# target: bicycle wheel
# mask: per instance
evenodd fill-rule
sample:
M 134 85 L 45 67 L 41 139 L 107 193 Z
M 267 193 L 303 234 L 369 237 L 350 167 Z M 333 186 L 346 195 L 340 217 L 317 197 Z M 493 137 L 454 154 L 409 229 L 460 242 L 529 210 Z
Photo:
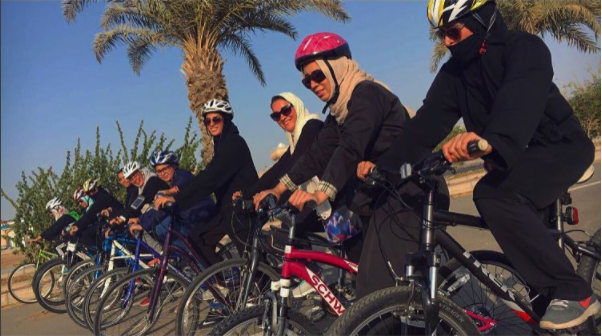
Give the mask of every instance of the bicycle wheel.
M 424 320 L 422 304 L 422 294 L 419 288 L 412 290 L 406 286 L 392 287 L 377 291 L 361 299 L 355 303 L 326 331 L 324 335 L 424 335 Z M 480 334 L 473 322 L 463 311 L 463 310 L 446 297 L 440 296 L 438 300 L 439 304 L 439 314 L 436 335 L 476 335 Z
M 94 319 L 98 305 L 102 298 L 108 291 L 108 289 L 120 279 L 131 273 L 130 268 L 119 268 L 102 274 L 96 281 L 91 284 L 90 288 L 86 291 L 83 306 L 83 318 L 85 321 L 85 327 L 92 331 L 94 327 Z M 107 306 L 111 306 L 111 304 L 107 304 Z
M 441 278 L 439 288 L 442 292 L 467 313 L 473 320 L 480 332 L 492 335 L 526 335 L 532 332 L 531 326 L 517 315 L 512 309 L 489 288 L 484 285 L 456 260 L 452 259 L 438 270 Z M 529 288 L 509 262 L 503 253 L 492 251 L 475 251 L 470 253 L 500 282 L 505 285 L 508 289 L 524 298 L 529 298 Z
M 187 285 L 185 279 L 173 273 L 168 270 L 163 280 L 163 284 L 158 295 L 154 315 L 149 317 L 149 305 L 145 305 L 146 300 L 150 297 L 158 276 L 158 269 L 148 269 L 135 272 L 124 277 L 115 283 L 101 300 L 98 306 L 94 321 L 94 335 L 170 335 L 174 333 L 176 309 Z
M 105 271 L 106 267 L 103 265 L 101 266 L 89 267 L 85 269 L 81 268 L 79 270 L 79 274 L 67 287 L 65 292 L 67 315 L 78 325 L 86 328 L 87 324 L 83 315 L 83 304 L 85 299 L 85 295 L 93 283 L 98 279 L 101 274 Z
M 246 278 L 250 276 L 248 268 L 250 264 L 249 259 L 231 259 L 216 264 L 208 268 L 193 281 L 186 291 L 178 309 L 176 320 L 176 335 L 193 335 L 197 332 L 202 334 L 206 333 L 208 328 L 237 311 L 243 308 L 242 301 L 243 285 Z M 279 280 L 279 274 L 265 263 L 259 263 L 255 276 L 252 280 L 246 307 L 250 305 L 256 305 L 260 296 L 270 290 L 270 282 Z
M 97 266 L 94 260 L 90 259 L 80 261 L 70 268 L 63 282 L 63 287 L 62 289 L 65 294 L 67 291 L 72 282 L 84 271 L 92 267 Z
M 33 286 L 34 293 L 37 301 L 43 308 L 51 312 L 61 314 L 66 312 L 65 302 L 63 290 L 63 283 L 66 277 L 66 269 L 67 261 L 60 259 L 53 259 L 40 266 L 36 276 L 34 277 Z
M 36 263 L 28 263 L 19 266 L 12 271 L 8 279 L 8 290 L 12 297 L 19 302 L 27 304 L 34 303 L 37 301 L 32 286 L 34 275 L 36 271 Z
M 599 302 L 600 300 L 600 286 L 601 276 L 600 263 L 599 261 L 587 256 L 582 256 L 579 262 L 577 270 L 577 274 L 584 278 L 587 281 L 591 283 L 592 289 Z M 601 332 L 600 323 L 601 314 L 599 313 L 587 320 L 585 324 L 585 330 L 582 330 L 577 334 L 582 335 L 600 335 Z M 597 230 L 592 237 L 590 241 L 589 246 L 599 253 L 600 253 L 600 245 L 600 230 Z
M 247 335 L 264 335 L 267 331 L 264 327 L 267 323 L 271 323 L 271 313 L 266 314 L 266 307 L 261 305 L 244 309 L 232 315 L 217 325 L 208 335 L 212 336 Z M 296 311 L 291 309 L 288 314 L 286 325 L 285 335 L 321 335 L 320 329 L 304 315 Z

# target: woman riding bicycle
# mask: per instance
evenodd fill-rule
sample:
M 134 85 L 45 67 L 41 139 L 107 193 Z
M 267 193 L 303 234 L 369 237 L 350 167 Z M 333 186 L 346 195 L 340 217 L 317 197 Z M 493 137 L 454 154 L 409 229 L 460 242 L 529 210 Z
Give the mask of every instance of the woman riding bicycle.
M 80 241 L 85 244 L 95 246 L 101 242 L 97 240 L 98 224 L 98 215 L 101 211 L 110 207 L 114 209 L 120 209 L 123 207 L 117 199 L 100 185 L 99 179 L 91 178 L 84 182 L 81 190 L 77 191 L 73 198 L 88 205 L 86 211 L 82 216 L 73 226 L 69 233 L 73 236 L 76 235 L 80 237 Z
M 181 186 L 195 176 L 187 170 L 179 168 L 179 161 L 177 155 L 171 151 L 157 151 L 151 158 L 150 163 L 154 168 L 158 177 L 164 182 L 169 185 L 170 189 L 157 192 L 157 195 L 174 193 L 175 188 Z M 187 237 L 196 225 L 203 225 L 214 215 L 215 209 L 215 204 L 209 195 L 192 207 L 185 211 L 182 211 L 177 214 L 176 220 L 172 227 L 183 235 Z M 171 217 L 162 210 L 151 209 L 139 216 L 137 220 L 130 224 L 129 228 L 130 232 L 143 229 L 147 231 L 153 230 L 160 239 L 165 238 Z M 174 238 L 173 243 L 185 249 L 185 245 L 178 239 Z M 194 243 L 192 246 L 200 250 Z
M 202 256 L 211 264 L 215 264 L 221 260 L 216 252 L 216 248 L 221 239 L 227 234 L 235 244 L 240 254 L 244 252 L 244 246 L 239 240 L 246 241 L 249 233 L 248 226 L 233 220 L 233 208 L 231 199 L 235 191 L 247 191 L 257 180 L 257 173 L 248 147 L 232 120 L 234 115 L 232 108 L 228 102 L 216 98 L 204 104 L 202 113 L 207 130 L 213 137 L 214 155 L 211 162 L 193 178 L 182 185 L 175 188 L 177 192 L 172 196 L 160 196 L 155 201 L 155 205 L 159 210 L 166 202 L 175 202 L 181 211 L 186 211 L 213 193 L 216 197 L 216 214 L 208 223 L 195 226 L 189 237 L 193 243 L 200 247 Z
M 349 259 L 360 262 L 356 288 L 356 297 L 361 297 L 375 290 L 394 285 L 394 278 L 387 263 L 390 259 L 398 275 L 403 272 L 403 262 L 396 263 L 401 258 L 393 258 L 416 248 L 415 237 L 418 231 L 417 219 L 407 214 L 403 226 L 392 225 L 391 219 L 380 210 L 384 203 L 375 204 L 372 195 L 361 190 L 356 192 L 359 182 L 355 176 L 355 168 L 361 160 L 376 160 L 390 145 L 409 119 L 408 113 L 397 97 L 387 87 L 359 68 L 358 64 L 351 57 L 349 46 L 343 38 L 333 33 L 318 33 L 305 37 L 295 54 L 295 66 L 302 74 L 302 83 L 326 104 L 324 111 L 329 108 L 330 112 L 314 144 L 296 163 L 275 188 L 262 192 L 255 196 L 256 204 L 270 192 L 278 197 L 287 189 L 295 192 L 289 199 L 290 203 L 300 208 L 308 201 L 313 201 L 320 205 L 330 199 L 335 210 L 344 205 L 361 216 L 368 225 L 364 230 L 364 246 L 370 247 L 362 250 L 361 234 L 346 242 Z M 321 179 L 316 191 L 311 193 L 296 188 L 302 184 L 318 175 Z M 393 213 L 399 212 L 399 206 L 387 210 Z M 373 206 L 378 208 L 372 213 Z
M 599 310 L 600 306 L 589 285 L 576 274 L 572 265 L 542 223 L 541 211 L 562 195 L 583 173 L 593 160 L 594 147 L 581 127 L 570 106 L 552 81 L 553 73 L 550 51 L 539 37 L 520 31 L 508 31 L 494 1 L 477 1 L 431 0 L 428 5 L 428 19 L 452 54 L 450 60 L 443 65 L 431 86 L 422 106 L 409 124 L 407 130 L 395 141 L 390 150 L 376 162 L 380 166 L 398 167 L 402 164 L 416 162 L 425 150 L 430 151 L 447 136 L 459 119 L 463 118 L 468 132 L 457 135 L 443 146 L 443 152 L 449 163 L 483 158 L 488 172 L 475 187 L 473 197 L 478 210 L 511 263 L 529 284 L 540 293 L 553 299 L 539 325 L 547 329 L 565 329 L 580 324 Z M 488 140 L 489 147 L 479 155 L 468 155 L 467 143 L 480 139 Z M 363 162 L 357 172 L 363 178 L 373 165 Z
M 44 230 L 40 235 L 35 238 L 29 240 L 30 243 L 34 243 L 42 240 L 49 241 L 54 240 L 60 237 L 62 231 L 71 224 L 75 223 L 76 220 L 79 219 L 79 215 L 76 213 L 67 209 L 62 205 L 61 201 L 57 196 L 49 201 L 46 205 L 46 211 L 54 218 L 55 222 L 54 224 Z
M 278 160 L 275 164 L 266 171 L 249 191 L 249 195 L 254 195 L 261 191 L 275 187 L 278 183 L 280 178 L 285 175 L 312 145 L 323 125 L 318 115 L 309 112 L 299 97 L 290 92 L 284 92 L 272 97 L 270 106 L 272 112 L 270 116 L 284 131 L 289 143 L 288 149 Z M 297 237 L 307 238 L 306 232 L 323 232 L 323 226 L 315 211 L 306 211 L 297 215 Z M 315 191 L 319 182 L 318 177 L 314 177 L 299 187 L 306 191 Z M 330 204 L 326 202 L 317 211 L 321 219 L 327 219 L 331 213 Z M 285 201 L 291 193 L 281 198 L 281 202 Z M 233 199 L 239 197 L 241 193 L 235 193 Z

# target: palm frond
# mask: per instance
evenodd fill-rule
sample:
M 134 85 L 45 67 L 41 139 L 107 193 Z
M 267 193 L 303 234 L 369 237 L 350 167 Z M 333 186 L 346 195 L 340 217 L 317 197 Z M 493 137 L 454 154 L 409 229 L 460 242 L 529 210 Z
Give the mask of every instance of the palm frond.
M 260 63 L 253 51 L 252 52 L 251 46 L 249 41 L 243 37 L 235 34 L 224 37 L 222 46 L 232 51 L 233 53 L 244 56 L 253 74 L 257 77 L 263 87 L 266 83 L 264 74 Z
M 63 15 L 68 22 L 75 22 L 76 16 L 88 5 L 93 2 L 96 2 L 100 0 L 63 0 L 62 3 Z
M 440 63 L 443 59 L 448 53 L 448 49 L 447 48 L 441 40 L 437 40 L 433 47 L 433 51 L 431 55 L 430 66 L 430 72 L 433 73 L 437 71 Z
M 130 63 L 134 72 L 139 76 L 142 67 L 150 57 L 157 49 L 158 45 L 162 44 L 166 40 L 160 33 L 151 32 L 147 34 L 138 34 L 132 37 L 129 42 L 127 52 Z

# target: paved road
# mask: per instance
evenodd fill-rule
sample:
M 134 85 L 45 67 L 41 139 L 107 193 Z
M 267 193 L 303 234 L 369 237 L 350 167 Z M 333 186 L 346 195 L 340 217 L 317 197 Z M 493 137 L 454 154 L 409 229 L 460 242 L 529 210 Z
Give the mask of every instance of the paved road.
M 572 196 L 573 201 L 573 205 L 579 209 L 580 219 L 580 224 L 566 229 L 580 229 L 592 234 L 600 228 L 601 224 L 601 168 L 600 163 L 595 163 L 595 173 L 591 179 L 582 184 L 574 186 L 569 190 Z M 482 249 L 495 250 L 500 250 L 499 247 L 488 230 L 482 230 L 473 228 L 461 227 L 454 227 L 449 229 L 454 237 L 468 250 Z M 472 200 L 472 195 L 461 197 L 452 199 L 451 206 L 451 211 L 476 215 L 479 215 Z M 575 233 L 570 235 L 575 239 L 586 239 L 585 235 L 579 233 Z
M 1 335 L 91 335 L 88 331 L 78 327 L 71 321 L 67 315 L 58 315 L 46 312 L 37 304 L 23 305 L 1 310 L 2 319 L 1 328 Z M 579 208 L 580 212 L 581 223 L 576 227 L 584 230 L 591 234 L 600 229 L 601 217 L 600 166 L 598 162 L 595 166 L 596 171 L 592 179 L 581 185 L 572 187 L 573 204 Z M 449 229 L 454 237 L 469 250 L 480 249 L 499 249 L 489 231 L 469 228 L 461 228 L 457 227 Z M 452 199 L 452 211 L 477 214 L 471 196 Z

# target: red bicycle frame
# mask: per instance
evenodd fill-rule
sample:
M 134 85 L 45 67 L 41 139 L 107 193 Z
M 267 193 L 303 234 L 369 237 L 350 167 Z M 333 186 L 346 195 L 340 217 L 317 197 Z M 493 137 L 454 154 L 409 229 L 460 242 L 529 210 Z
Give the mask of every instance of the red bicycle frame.
M 306 265 L 309 262 L 314 261 L 330 265 L 339 269 L 343 269 L 353 274 L 357 274 L 358 269 L 358 265 L 343 258 L 322 252 L 309 250 L 296 250 L 292 245 L 286 245 L 280 281 L 272 282 L 272 290 L 276 290 L 280 289 L 280 296 L 284 298 L 288 298 L 290 294 L 290 283 L 291 276 L 295 276 L 309 283 L 321 296 L 338 316 L 344 313 L 346 309 L 319 276 L 310 270 Z

